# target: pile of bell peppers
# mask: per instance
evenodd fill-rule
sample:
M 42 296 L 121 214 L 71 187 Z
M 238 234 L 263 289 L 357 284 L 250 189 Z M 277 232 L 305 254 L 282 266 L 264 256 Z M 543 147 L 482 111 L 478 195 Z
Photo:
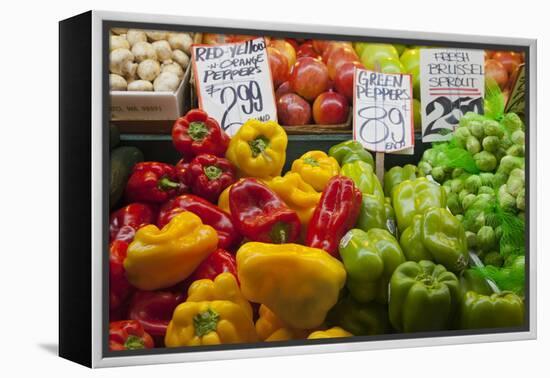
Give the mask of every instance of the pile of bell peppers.
M 175 164 L 151 161 L 136 164 L 126 186 L 123 207 L 111 212 L 109 232 L 110 349 L 116 351 L 149 348 L 353 337 L 400 332 L 415 332 L 521 326 L 524 321 L 523 299 L 514 293 L 497 291 L 468 267 L 468 248 L 463 224 L 447 209 L 445 189 L 426 177 L 416 177 L 416 166 L 394 167 L 387 172 L 382 186 L 375 173 L 373 156 L 356 141 L 346 141 L 331 147 L 328 152 L 308 151 L 290 164 L 291 170 L 284 172 L 288 140 L 285 130 L 275 122 L 249 119 L 231 139 L 213 118 L 200 109 L 193 109 L 174 123 L 172 133 L 173 145 L 182 156 Z

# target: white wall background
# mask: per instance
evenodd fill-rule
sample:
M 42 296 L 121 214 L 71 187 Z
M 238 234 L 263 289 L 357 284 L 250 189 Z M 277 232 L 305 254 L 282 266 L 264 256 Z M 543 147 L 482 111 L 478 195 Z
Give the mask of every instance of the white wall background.
M 549 134 L 548 115 L 549 99 L 546 90 L 550 83 L 545 71 L 550 61 L 545 44 L 549 41 L 548 10 L 542 9 L 545 2 L 525 0 L 491 2 L 478 0 L 446 1 L 366 1 L 334 0 L 310 2 L 291 0 L 254 1 L 232 0 L 128 1 L 35 1 L 5 1 L 1 12 L 0 77 L 2 98 L 0 110 L 0 215 L 0 375 L 7 377 L 32 376 L 113 377 L 122 375 L 136 377 L 282 377 L 302 376 L 319 377 L 442 376 L 450 377 L 481 376 L 515 377 L 528 375 L 543 376 L 548 364 L 549 333 L 548 300 L 549 275 L 546 256 L 548 239 L 541 236 L 547 232 L 548 223 L 543 221 L 549 187 L 547 171 L 548 149 L 544 150 Z M 171 365 L 108 369 L 93 372 L 56 356 L 57 332 L 57 274 L 58 174 L 57 167 L 58 135 L 57 131 L 58 21 L 90 9 L 234 18 L 394 29 L 492 35 L 535 38 L 539 39 L 538 82 L 539 167 L 538 318 L 538 341 L 392 350 Z

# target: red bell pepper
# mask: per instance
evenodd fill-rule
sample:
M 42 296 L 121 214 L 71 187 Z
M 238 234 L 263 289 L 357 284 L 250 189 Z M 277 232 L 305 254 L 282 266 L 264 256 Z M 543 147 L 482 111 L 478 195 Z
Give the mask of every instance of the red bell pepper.
M 176 307 L 185 300 L 185 294 L 183 293 L 168 291 L 137 291 L 132 298 L 129 308 L 129 318 L 133 320 L 138 321 L 142 324 L 144 330 L 155 339 L 157 346 L 161 345 L 169 323 Z
M 189 165 L 189 161 L 186 160 L 188 159 L 182 158 L 177 162 L 175 166 L 176 176 L 181 185 L 185 185 L 185 189 L 189 188 L 188 187 L 187 178 L 187 172 Z M 186 193 L 189 190 L 185 190 Z
M 174 147 L 184 156 L 188 158 L 192 158 L 197 155 L 205 153 L 223 157 L 228 146 L 230 138 L 221 128 L 218 123 L 214 118 L 209 117 L 207 113 L 199 109 L 192 109 L 184 116 L 176 120 L 172 129 L 172 139 Z
M 157 226 L 161 228 L 168 224 L 170 220 L 178 214 L 184 211 L 188 211 L 193 213 L 200 217 L 203 223 L 213 227 L 218 232 L 218 245 L 220 248 L 229 249 L 238 245 L 241 240 L 241 237 L 233 223 L 231 216 L 217 206 L 197 196 L 189 194 L 185 194 L 172 199 L 162 206 L 157 221 Z
M 154 348 L 154 343 L 152 338 L 149 334 L 145 332 L 143 327 L 138 321 L 132 320 L 125 320 L 121 321 L 111 322 L 109 326 L 109 349 L 112 351 L 147 349 Z
M 338 257 L 338 248 L 340 240 L 349 229 L 353 228 L 359 215 L 362 199 L 362 194 L 350 178 L 343 176 L 334 176 L 327 184 L 313 214 L 308 227 L 305 244 L 311 247 L 319 248 L 324 250 L 333 256 Z
M 193 282 L 202 279 L 208 279 L 213 280 L 220 274 L 226 272 L 233 274 L 238 282 L 236 260 L 234 255 L 223 249 L 219 248 L 208 256 L 197 268 L 191 277 L 190 281 Z
M 133 288 L 127 280 L 123 264 L 127 254 L 128 243 L 126 241 L 116 240 L 110 244 L 109 259 L 109 281 L 110 303 L 110 310 L 114 310 L 118 308 L 122 305 L 132 292 Z
M 110 234 L 110 242 L 117 240 L 121 240 L 130 243 L 133 239 L 136 231 L 145 225 L 154 223 L 156 218 L 156 210 L 152 205 L 140 203 L 132 203 L 110 214 L 110 224 L 109 228 Z
M 275 192 L 259 181 L 252 178 L 245 178 L 234 184 L 230 189 L 229 196 L 230 208 L 234 223 L 241 234 L 250 240 L 269 243 L 291 243 L 297 240 L 300 234 L 301 223 L 297 214 L 294 210 L 288 208 Z
M 218 198 L 223 190 L 234 183 L 236 179 L 236 171 L 233 165 L 227 159 L 218 157 L 210 154 L 202 154 L 195 157 L 189 164 L 187 171 L 187 182 L 191 185 L 191 189 L 193 193 L 206 199 L 213 203 L 217 203 Z
M 171 198 L 185 191 L 186 186 L 179 182 L 176 173 L 175 167 L 169 164 L 158 162 L 143 162 L 135 165 L 132 173 L 128 181 L 125 192 L 126 200 L 130 202 L 162 203 Z

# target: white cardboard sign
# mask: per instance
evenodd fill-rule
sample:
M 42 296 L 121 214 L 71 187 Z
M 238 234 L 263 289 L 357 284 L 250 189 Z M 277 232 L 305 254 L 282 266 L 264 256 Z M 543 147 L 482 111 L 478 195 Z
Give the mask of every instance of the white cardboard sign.
M 354 140 L 358 141 L 368 150 L 377 152 L 394 153 L 414 153 L 414 133 L 413 112 L 412 77 L 407 74 L 389 74 L 361 69 L 356 69 L 354 73 L 354 99 L 353 130 Z
M 212 45 L 193 45 L 192 50 L 192 61 L 199 102 L 199 107 L 219 122 L 221 127 L 231 136 L 235 134 L 243 123 L 252 118 L 264 121 L 277 119 L 275 99 L 267 52 L 267 47 L 264 38 L 256 38 L 241 42 Z
M 483 107 L 485 87 L 484 70 L 484 50 L 448 49 L 431 49 L 421 49 L 420 56 L 421 113 L 422 121 L 422 142 L 447 141 L 452 137 L 452 133 L 457 126 L 460 119 L 466 112 L 475 112 L 483 115 Z

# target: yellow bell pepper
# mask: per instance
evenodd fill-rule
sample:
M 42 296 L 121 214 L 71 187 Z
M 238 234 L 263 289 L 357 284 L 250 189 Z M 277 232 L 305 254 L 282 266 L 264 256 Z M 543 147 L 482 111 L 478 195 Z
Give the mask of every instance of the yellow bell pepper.
M 286 325 L 266 306 L 262 304 L 259 309 L 259 317 L 255 325 L 256 331 L 261 341 L 283 341 L 297 339 L 303 339 L 307 337 L 308 331 L 293 329 Z
M 241 246 L 237 253 L 238 275 L 244 297 L 253 302 L 264 304 L 275 313 L 278 318 L 290 327 L 298 329 L 314 329 L 322 324 L 328 311 L 336 304 L 340 291 L 343 287 L 346 279 L 346 273 L 342 263 L 321 249 L 313 248 L 295 244 L 272 244 L 256 242 L 250 242 Z
M 231 213 L 229 203 L 229 192 L 232 186 L 232 184 L 225 189 L 223 190 L 218 199 L 218 207 L 229 214 Z
M 264 178 L 277 176 L 281 174 L 285 162 L 288 139 L 285 131 L 277 122 L 273 121 L 263 122 L 255 119 L 250 119 L 242 125 L 236 135 L 232 137 L 225 156 L 236 166 L 241 177 L 249 177 Z
M 230 273 L 219 274 L 214 280 L 203 279 L 193 282 L 189 288 L 187 300 L 176 308 L 167 329 L 165 343 L 167 347 L 252 342 L 257 341 L 256 331 L 254 326 L 252 308 L 249 302 L 242 295 L 235 277 Z
M 190 212 L 182 212 L 176 216 L 165 226 L 160 230 L 154 225 L 147 225 L 137 231 L 133 242 L 129 245 L 126 258 L 124 262 L 124 266 L 128 280 L 134 286 L 143 290 L 153 290 L 170 287 L 186 279 L 207 256 L 217 248 L 218 238 L 216 230 L 210 226 L 204 225 L 198 216 Z
M 340 167 L 336 159 L 327 155 L 325 152 L 316 150 L 307 152 L 292 163 L 291 171 L 300 174 L 304 181 L 311 185 L 315 190 L 322 192 L 330 179 L 334 176 L 339 174 Z
M 323 331 L 323 330 L 316 331 L 311 333 L 307 338 L 310 339 L 315 339 L 336 338 L 349 337 L 353 336 L 352 334 L 343 329 L 339 327 L 333 327 L 331 328 Z
M 220 300 L 229 300 L 239 305 L 245 309 L 250 319 L 252 319 L 253 315 L 252 308 L 250 304 L 244 297 L 241 292 L 238 284 L 233 274 L 225 272 L 218 275 L 214 280 L 206 279 L 197 280 L 192 283 L 188 290 L 188 294 L 187 301 L 194 302 Z
M 285 202 L 288 207 L 296 211 L 302 224 L 302 229 L 305 230 L 321 197 L 321 193 L 317 192 L 312 186 L 305 182 L 299 174 L 294 172 L 288 172 L 284 177 L 279 176 L 265 182 L 272 190 L 278 194 L 281 199 Z

